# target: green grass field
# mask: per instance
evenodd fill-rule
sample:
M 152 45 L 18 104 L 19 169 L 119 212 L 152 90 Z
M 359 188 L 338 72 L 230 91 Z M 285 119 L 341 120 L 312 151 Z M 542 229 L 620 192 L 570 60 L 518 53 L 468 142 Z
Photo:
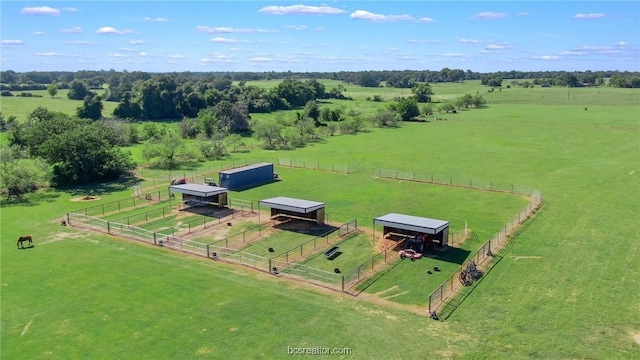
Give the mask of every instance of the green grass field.
M 505 186 L 512 184 L 531 186 L 543 192 L 544 206 L 497 257 L 494 268 L 464 297 L 447 321 L 435 322 L 424 316 L 424 306 L 416 306 L 417 294 L 439 283 L 444 272 L 425 275 L 423 271 L 437 265 L 431 258 L 401 262 L 368 286 L 358 298 L 238 267 L 59 225 L 59 219 L 68 211 L 88 206 L 71 200 L 88 190 L 45 191 L 29 196 L 26 204 L 1 203 L 2 359 L 46 358 L 233 359 L 267 359 L 287 357 L 287 346 L 351 347 L 353 359 L 433 358 L 496 359 L 640 359 L 640 324 L 639 219 L 640 158 L 639 153 L 640 93 L 623 89 L 572 89 L 568 101 L 566 89 L 543 89 L 557 91 L 551 100 L 540 92 L 517 88 L 485 95 L 487 108 L 446 115 L 447 121 L 404 124 L 398 129 L 376 129 L 354 136 L 336 136 L 294 151 L 262 151 L 232 154 L 235 160 L 279 157 L 358 166 L 359 171 L 350 175 L 284 168 L 276 169 L 284 181 L 237 193 L 247 199 L 278 195 L 326 200 L 329 219 L 347 221 L 356 217 L 364 227 L 385 208 L 437 218 L 451 217 L 453 229 L 462 229 L 465 218 L 480 240 L 465 245 L 472 251 L 526 203 L 525 199 L 510 195 L 378 179 L 374 172 L 381 168 L 491 182 Z M 132 195 L 129 187 L 115 185 L 93 188 L 104 203 Z M 433 86 L 437 97 L 476 91 L 477 84 Z M 16 237 L 32 233 L 36 246 L 32 249 L 16 251 Z M 401 285 L 411 273 L 416 277 L 414 286 Z M 579 90 L 589 102 L 578 101 Z

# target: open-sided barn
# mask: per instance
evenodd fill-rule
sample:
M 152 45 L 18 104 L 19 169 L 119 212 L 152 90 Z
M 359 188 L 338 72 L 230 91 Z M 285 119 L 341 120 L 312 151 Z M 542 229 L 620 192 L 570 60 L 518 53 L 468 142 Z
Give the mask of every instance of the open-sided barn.
M 220 207 L 226 206 L 228 203 L 228 199 L 227 195 L 228 189 L 215 186 L 190 183 L 185 184 L 171 185 L 169 188 L 170 193 L 182 193 L 182 201 L 184 201 L 186 205 L 195 206 L 216 205 Z
M 276 197 L 259 201 L 259 206 L 269 207 L 271 210 L 271 217 L 284 216 L 314 221 L 319 224 L 325 222 L 325 203 L 286 197 Z
M 378 217 L 373 220 L 374 230 L 376 225 L 383 225 L 383 238 L 389 234 L 394 234 L 406 237 L 420 238 L 432 243 L 436 243 L 441 247 L 445 247 L 448 243 L 449 221 L 420 217 L 394 213 L 391 213 Z

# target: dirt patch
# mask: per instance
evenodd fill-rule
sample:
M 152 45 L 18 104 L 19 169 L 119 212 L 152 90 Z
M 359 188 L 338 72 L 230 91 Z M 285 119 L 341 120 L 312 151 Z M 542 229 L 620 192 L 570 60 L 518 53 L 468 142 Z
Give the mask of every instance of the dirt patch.
M 540 256 L 516 256 L 512 259 L 515 261 L 515 260 L 526 259 L 539 259 L 542 257 Z
M 77 197 L 70 200 L 70 201 L 77 202 L 84 202 L 95 201 L 100 200 L 100 197 L 96 196 L 90 196 L 86 195 L 88 196 Z
M 640 331 L 638 332 L 632 332 L 630 333 L 633 338 L 634 339 L 636 343 L 640 345 Z
M 384 238 L 382 239 L 376 239 L 375 244 L 375 249 L 376 253 L 378 253 L 382 252 L 388 248 L 391 248 L 395 246 L 400 242 L 395 240 Z
M 43 241 L 38 243 L 38 245 L 44 245 L 67 239 L 74 239 L 81 238 L 87 234 L 79 233 L 73 233 L 64 231 L 60 231 L 55 234 L 44 239 Z

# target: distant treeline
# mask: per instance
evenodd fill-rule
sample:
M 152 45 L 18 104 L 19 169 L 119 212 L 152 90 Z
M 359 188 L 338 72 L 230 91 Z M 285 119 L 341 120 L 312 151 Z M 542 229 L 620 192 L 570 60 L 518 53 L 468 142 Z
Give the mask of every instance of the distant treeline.
M 121 84 L 147 80 L 158 75 L 170 75 L 179 83 L 203 81 L 212 82 L 218 79 L 223 79 L 238 82 L 286 79 L 320 79 L 337 80 L 365 87 L 374 87 L 385 86 L 399 88 L 412 88 L 418 83 L 461 82 L 467 80 L 482 80 L 484 85 L 499 86 L 502 80 L 531 80 L 533 84 L 545 84 L 557 86 L 604 85 L 605 79 L 609 79 L 607 85 L 617 87 L 640 88 L 640 73 L 623 71 L 586 71 L 582 72 L 552 71 L 509 71 L 486 73 L 475 72 L 468 70 L 444 68 L 438 71 L 429 70 L 379 71 L 304 72 L 187 72 L 153 73 L 137 71 L 122 71 L 108 70 L 92 71 L 86 70 L 74 72 L 60 71 L 45 71 L 17 72 L 10 70 L 0 72 L 1 90 L 19 91 L 30 90 L 46 90 L 48 84 L 56 83 L 59 89 L 68 88 L 68 84 L 75 80 L 82 80 L 91 88 L 102 88 L 105 83 L 113 90 Z M 106 100 L 120 101 L 118 94 Z

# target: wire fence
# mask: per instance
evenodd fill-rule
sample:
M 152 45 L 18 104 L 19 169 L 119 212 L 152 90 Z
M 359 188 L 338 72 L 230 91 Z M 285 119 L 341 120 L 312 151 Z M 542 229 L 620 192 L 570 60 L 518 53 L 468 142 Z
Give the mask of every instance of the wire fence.
M 388 263 L 398 259 L 396 252 L 396 249 L 401 248 L 407 239 L 403 238 L 396 243 L 386 248 L 352 270 L 344 275 L 342 281 L 342 292 L 353 292 L 357 285 L 358 285 L 370 278 L 385 267 Z
M 540 192 L 532 189 L 531 193 L 532 199 L 523 210 L 516 215 L 506 224 L 485 242 L 479 248 L 471 257 L 446 280 L 428 295 L 428 312 L 434 313 L 459 293 L 462 288 L 472 284 L 467 282 L 465 277 L 462 273 L 468 268 L 471 262 L 480 269 L 485 269 L 494 257 L 495 254 L 507 245 L 510 235 L 514 233 L 527 219 L 529 219 L 542 204 L 542 196 Z
M 530 200 L 526 207 L 517 214 L 505 225 L 485 242 L 471 257 L 446 280 L 428 295 L 428 311 L 433 314 L 451 299 L 465 286 L 469 285 L 468 279 L 465 272 L 471 264 L 481 269 L 486 267 L 496 252 L 505 246 L 511 234 L 532 215 L 542 205 L 542 196 L 541 192 L 531 187 L 512 184 L 501 184 L 490 181 L 483 181 L 430 174 L 424 174 L 408 171 L 379 169 L 376 173 L 379 177 L 460 187 L 490 191 L 497 191 L 529 196 Z M 357 276 L 351 276 L 357 284 L 361 274 Z M 373 270 L 375 260 L 371 259 L 372 267 Z

